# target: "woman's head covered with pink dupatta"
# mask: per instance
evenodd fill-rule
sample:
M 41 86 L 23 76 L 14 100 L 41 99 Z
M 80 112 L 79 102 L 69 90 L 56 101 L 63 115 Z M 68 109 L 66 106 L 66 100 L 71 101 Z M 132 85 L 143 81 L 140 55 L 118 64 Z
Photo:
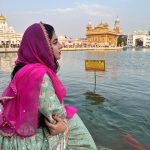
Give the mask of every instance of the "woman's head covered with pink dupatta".
M 16 64 L 30 64 L 39 63 L 45 65 L 55 72 L 57 71 L 58 64 L 55 58 L 54 57 L 52 48 L 49 41 L 52 37 L 54 32 L 55 32 L 53 27 L 51 25 L 40 23 L 35 23 L 27 28 L 23 36 L 22 41 L 20 47 L 18 51 L 18 57 L 16 61 Z

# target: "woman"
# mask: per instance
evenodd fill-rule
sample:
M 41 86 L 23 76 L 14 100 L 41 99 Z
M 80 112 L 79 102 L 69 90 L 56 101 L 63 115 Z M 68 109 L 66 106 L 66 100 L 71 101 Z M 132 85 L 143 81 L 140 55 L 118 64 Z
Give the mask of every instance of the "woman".
M 56 73 L 59 67 L 57 60 L 61 58 L 61 52 L 60 50 L 62 47 L 58 40 L 53 27 L 49 25 L 41 23 L 36 23 L 27 28 L 24 34 L 20 47 L 18 51 L 18 57 L 16 61 L 16 65 L 12 73 L 12 80 L 6 89 L 3 93 L 1 100 L 3 107 L 0 116 L 0 149 L 3 150 L 72 150 L 96 150 L 95 144 L 91 136 L 79 117 L 76 113 L 77 109 L 73 107 L 68 106 L 64 106 L 63 100 L 66 94 L 65 88 L 57 77 Z

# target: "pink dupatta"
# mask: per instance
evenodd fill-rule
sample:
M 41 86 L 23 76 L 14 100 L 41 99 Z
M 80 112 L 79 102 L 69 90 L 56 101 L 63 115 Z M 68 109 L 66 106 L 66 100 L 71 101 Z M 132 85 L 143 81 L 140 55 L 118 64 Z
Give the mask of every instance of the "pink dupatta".
M 44 28 L 43 28 L 42 24 L 34 24 L 28 28 L 24 34 L 24 36 L 20 48 L 18 52 L 18 58 L 16 63 L 22 63 L 27 64 L 23 68 L 19 70 L 2 95 L 3 97 L 1 101 L 3 105 L 3 109 L 0 115 L 0 130 L 5 133 L 9 135 L 15 133 L 22 137 L 26 137 L 34 135 L 38 126 L 38 107 L 39 107 L 38 103 L 40 92 L 40 90 L 44 74 L 47 73 L 51 80 L 56 94 L 61 104 L 66 96 L 66 92 L 65 88 L 60 81 L 55 73 L 55 67 L 53 59 L 52 52 L 48 52 L 52 49 L 48 46 L 48 41 L 46 37 Z M 66 112 L 66 118 L 71 119 L 77 111 L 77 109 L 73 107 L 69 106 L 65 106 Z M 38 37 L 44 41 L 37 43 Z

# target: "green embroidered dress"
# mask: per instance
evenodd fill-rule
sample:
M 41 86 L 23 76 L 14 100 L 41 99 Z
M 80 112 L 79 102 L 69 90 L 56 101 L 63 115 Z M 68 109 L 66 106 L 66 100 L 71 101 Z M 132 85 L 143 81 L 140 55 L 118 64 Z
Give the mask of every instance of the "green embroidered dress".
M 58 114 L 68 123 L 69 127 L 69 132 L 67 136 L 65 133 L 54 136 L 51 136 L 48 131 L 46 127 L 40 127 L 37 129 L 37 133 L 33 136 L 26 138 L 21 138 L 18 136 L 14 134 L 13 136 L 9 137 L 7 137 L 0 135 L 0 150 L 95 150 L 97 149 L 93 140 L 87 129 L 77 114 L 71 119 L 66 121 L 65 116 L 65 112 L 63 107 L 60 103 L 55 93 L 51 82 L 47 74 L 45 74 L 43 80 L 41 89 L 41 93 L 39 99 L 39 114 L 41 114 L 45 116 L 49 119 L 50 122 L 55 123 L 55 119 L 54 121 L 51 114 Z

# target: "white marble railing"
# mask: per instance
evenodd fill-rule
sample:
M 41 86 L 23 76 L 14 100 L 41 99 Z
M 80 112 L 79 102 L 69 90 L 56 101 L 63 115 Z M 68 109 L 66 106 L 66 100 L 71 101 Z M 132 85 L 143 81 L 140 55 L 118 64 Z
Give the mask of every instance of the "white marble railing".
M 19 48 L 0 48 L 0 52 L 16 52 L 18 49 Z

